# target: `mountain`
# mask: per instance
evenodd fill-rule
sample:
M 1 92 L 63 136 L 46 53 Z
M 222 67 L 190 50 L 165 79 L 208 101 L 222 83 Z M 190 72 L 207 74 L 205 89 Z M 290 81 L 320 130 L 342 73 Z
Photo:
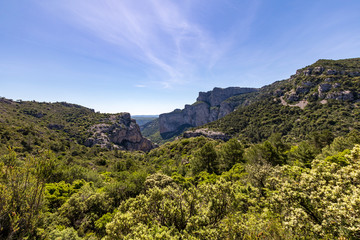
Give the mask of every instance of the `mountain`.
M 69 148 L 71 143 L 83 145 L 90 147 L 95 146 L 105 147 L 111 149 L 137 150 L 148 151 L 154 147 L 152 143 L 141 135 L 140 129 L 135 120 L 131 119 L 130 113 L 110 114 L 106 114 L 96 113 L 92 110 L 75 104 L 71 104 L 63 102 L 53 103 L 41 103 L 33 101 L 14 101 L 4 98 L 0 98 L 0 126 L 1 142 L 0 149 L 5 150 L 6 146 L 10 145 L 24 151 L 34 151 L 41 148 L 49 148 L 56 151 L 62 149 Z
M 220 131 L 232 136 L 237 136 L 249 142 L 260 142 L 267 138 L 273 133 L 281 133 L 284 138 L 288 141 L 294 142 L 305 139 L 311 133 L 325 130 L 335 136 L 341 136 L 355 129 L 360 131 L 360 58 L 336 60 L 319 60 L 313 64 L 298 70 L 289 79 L 277 82 L 263 87 L 253 94 L 245 94 L 238 97 L 246 100 L 246 104 L 241 105 L 233 112 L 223 118 L 203 126 L 214 131 Z
M 187 128 L 200 126 L 223 117 L 231 112 L 235 109 L 236 105 L 234 102 L 225 101 L 231 97 L 257 91 L 257 89 L 251 88 L 230 87 L 225 89 L 219 88 L 215 88 L 211 91 L 205 92 L 200 92 L 196 102 L 191 105 L 185 105 L 184 110 L 177 109 L 170 113 L 164 113 L 159 116 L 159 125 L 162 138 L 167 139 L 180 134 Z
M 360 58 L 338 60 L 319 60 L 313 64 L 297 70 L 289 79 L 278 81 L 258 89 L 247 89 L 240 94 L 233 93 L 234 89 L 240 92 L 242 88 L 228 88 L 224 89 L 216 88 L 206 93 L 200 92 L 196 102 L 191 105 L 186 105 L 183 110 L 177 109 L 170 113 L 161 114 L 159 118 L 143 126 L 142 131 L 145 136 L 158 143 L 162 143 L 173 139 L 192 127 L 208 129 L 201 133 L 211 131 L 224 133 L 230 137 L 239 136 L 245 141 L 252 142 L 260 142 L 267 138 L 273 133 L 280 133 L 289 141 L 295 142 L 307 138 L 308 133 L 325 130 L 331 131 L 334 136 L 345 134 L 354 129 L 359 129 L 360 67 Z M 199 135 L 199 131 L 194 134 L 187 132 L 184 137 Z

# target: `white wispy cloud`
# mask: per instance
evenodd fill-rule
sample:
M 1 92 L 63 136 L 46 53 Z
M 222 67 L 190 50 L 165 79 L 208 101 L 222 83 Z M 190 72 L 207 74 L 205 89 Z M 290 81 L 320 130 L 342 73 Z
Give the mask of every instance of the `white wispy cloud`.
M 171 87 L 175 84 L 181 84 L 189 80 L 194 73 L 199 68 L 211 68 L 226 50 L 226 44 L 213 37 L 203 28 L 198 24 L 190 20 L 187 12 L 180 6 L 176 5 L 176 1 L 164 1 L 150 0 L 146 1 L 116 0 L 104 0 L 100 1 L 90 0 L 79 0 L 75 1 L 65 0 L 56 2 L 56 7 L 62 10 L 58 12 L 65 19 L 75 25 L 91 32 L 96 37 L 116 46 L 128 55 L 151 66 L 147 69 L 152 69 L 161 75 L 160 84 L 164 87 Z

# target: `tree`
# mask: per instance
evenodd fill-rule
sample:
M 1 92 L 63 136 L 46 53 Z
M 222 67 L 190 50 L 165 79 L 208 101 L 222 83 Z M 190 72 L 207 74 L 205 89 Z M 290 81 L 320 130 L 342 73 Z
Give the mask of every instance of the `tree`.
M 84 235 L 89 232 L 96 230 L 95 222 L 99 219 L 105 214 L 113 210 L 112 204 L 114 200 L 108 196 L 105 192 L 99 192 L 93 187 L 91 183 L 87 183 L 76 193 L 71 196 L 58 210 L 59 214 L 59 222 L 63 225 L 67 225 L 68 227 L 72 227 L 78 231 L 79 235 Z
M 328 145 L 333 141 L 334 137 L 333 133 L 330 132 L 330 130 L 325 130 L 323 131 L 313 132 L 310 137 L 311 137 L 311 141 L 312 141 L 316 148 L 320 150 L 321 149 L 327 145 Z
M 254 145 L 248 149 L 246 153 L 246 160 L 253 164 L 270 164 L 274 166 L 284 164 L 286 159 L 285 155 L 281 152 L 268 141 L 263 142 L 265 143 Z
M 312 162 L 315 158 L 318 152 L 314 145 L 309 143 L 308 141 L 303 141 L 297 146 L 292 147 L 288 153 L 289 162 L 295 165 L 297 164 L 306 167 L 310 168 Z
M 192 162 L 192 170 L 194 175 L 195 175 L 202 171 L 206 171 L 209 173 L 218 173 L 219 171 L 219 163 L 217 153 L 212 143 L 208 142 L 198 151 L 195 157 Z
M 54 157 L 50 151 L 43 154 L 39 158 L 28 157 L 23 160 L 18 159 L 13 149 L 9 149 L 9 154 L 4 156 L 0 162 L 0 239 L 20 239 L 37 235 L 36 234 L 36 229 L 43 205 L 43 194 L 46 181 L 50 178 L 54 167 Z
M 234 164 L 238 163 L 244 163 L 245 161 L 244 156 L 243 158 L 244 150 L 244 149 L 242 145 L 238 140 L 234 139 L 230 139 L 229 141 L 224 144 L 223 145 L 221 150 L 222 164 L 225 171 L 227 171 L 231 169 Z

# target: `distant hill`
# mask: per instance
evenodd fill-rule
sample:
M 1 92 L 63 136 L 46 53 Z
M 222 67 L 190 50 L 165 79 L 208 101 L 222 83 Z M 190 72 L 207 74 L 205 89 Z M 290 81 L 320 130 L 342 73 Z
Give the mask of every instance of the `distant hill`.
M 140 128 L 147 123 L 152 121 L 158 118 L 160 116 L 158 115 L 132 115 L 132 118 L 136 120 L 137 124 L 141 127 Z

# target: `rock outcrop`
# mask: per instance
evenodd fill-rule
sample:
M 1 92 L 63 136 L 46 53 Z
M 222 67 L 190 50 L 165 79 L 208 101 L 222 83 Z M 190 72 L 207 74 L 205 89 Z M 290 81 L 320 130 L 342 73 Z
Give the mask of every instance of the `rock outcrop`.
M 230 140 L 230 136 L 227 135 L 221 132 L 212 131 L 206 128 L 202 128 L 204 129 L 198 129 L 194 131 L 185 131 L 182 136 L 183 138 L 187 138 L 203 136 L 209 138 L 216 140 L 221 140 L 226 141 Z
M 116 148 L 126 150 L 138 150 L 147 152 L 154 148 L 154 146 L 151 141 L 145 138 L 141 134 L 140 128 L 137 124 L 136 121 L 132 119 L 129 113 L 123 113 L 115 115 L 111 115 L 109 119 L 109 123 L 104 123 L 93 125 L 90 130 L 94 135 L 86 140 L 85 145 L 90 147 L 94 145 L 98 145 L 102 147 L 112 149 Z
M 236 105 L 225 101 L 231 97 L 238 95 L 257 91 L 257 89 L 251 88 L 230 87 L 225 89 L 219 88 L 215 88 L 211 91 L 205 92 L 200 92 L 196 102 L 191 105 L 185 105 L 184 110 L 177 109 L 170 113 L 161 114 L 159 117 L 160 133 L 162 137 L 166 139 L 182 133 L 187 127 L 197 127 L 216 120 L 232 112 L 236 107 Z
M 326 95 L 326 99 L 331 99 L 347 101 L 354 101 L 355 99 L 354 94 L 350 91 L 346 90 L 346 91 L 337 92 L 333 92 Z
M 317 101 L 321 104 L 326 104 L 328 100 L 349 101 L 351 102 L 358 101 L 360 96 L 357 85 L 355 84 L 358 80 L 357 77 L 360 76 L 359 68 L 353 65 L 348 66 L 339 64 L 333 64 L 331 60 L 320 60 L 316 63 L 322 62 L 326 65 L 330 63 L 332 67 L 317 66 L 315 67 L 308 67 L 297 70 L 295 75 L 292 75 L 288 82 L 292 81 L 292 86 L 288 86 L 285 92 L 279 89 L 274 92 L 274 97 L 279 97 L 282 105 L 291 106 L 298 106 L 303 108 L 310 102 L 315 102 Z

